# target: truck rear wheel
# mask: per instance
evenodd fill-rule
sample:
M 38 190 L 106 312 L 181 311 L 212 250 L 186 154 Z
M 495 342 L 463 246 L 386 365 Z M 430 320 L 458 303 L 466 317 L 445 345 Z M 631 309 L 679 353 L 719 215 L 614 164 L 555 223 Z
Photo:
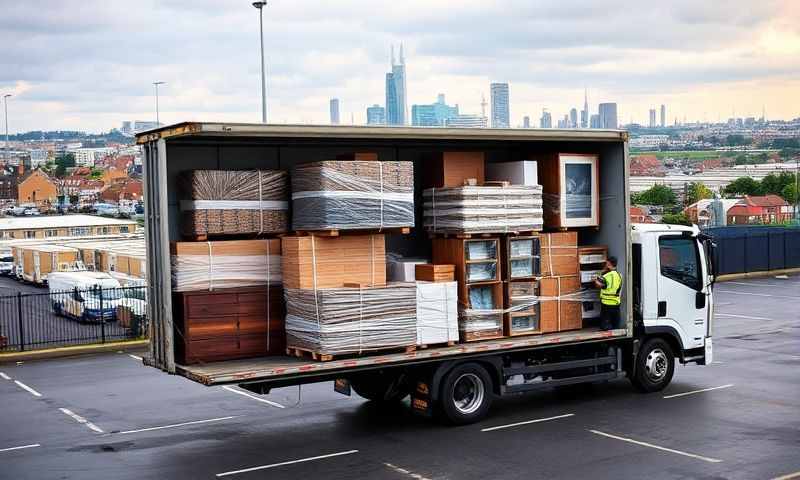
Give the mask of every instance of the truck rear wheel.
M 674 373 L 675 362 L 674 353 L 670 345 L 664 340 L 660 338 L 654 338 L 644 343 L 636 358 L 635 373 L 630 378 L 633 385 L 639 390 L 645 393 L 657 392 L 662 390 L 670 383 Z
M 493 401 L 493 394 L 492 381 L 486 369 L 475 363 L 467 363 L 454 367 L 443 379 L 439 403 L 440 412 L 445 420 L 454 425 L 465 425 L 479 421 L 486 416 Z

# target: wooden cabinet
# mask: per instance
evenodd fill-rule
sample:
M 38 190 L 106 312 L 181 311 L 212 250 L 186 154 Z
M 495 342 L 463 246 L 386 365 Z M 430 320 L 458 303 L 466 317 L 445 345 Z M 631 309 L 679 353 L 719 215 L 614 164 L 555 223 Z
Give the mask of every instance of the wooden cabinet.
M 592 154 L 577 154 L 558 153 L 538 156 L 538 178 L 543 188 L 544 226 L 550 228 L 559 228 L 599 226 L 599 185 L 598 168 L 599 156 Z
M 281 287 L 269 287 L 264 286 L 208 291 L 181 292 L 173 294 L 173 317 L 175 322 L 174 335 L 176 362 L 182 364 L 190 364 L 278 354 L 283 354 L 285 349 L 284 312 L 284 302 Z
M 466 151 L 457 152 L 451 151 L 433 153 L 425 157 L 425 168 L 423 172 L 423 183 L 425 188 L 458 187 L 464 185 L 464 181 L 468 179 L 475 179 L 478 185 L 483 185 L 485 177 L 484 152 Z

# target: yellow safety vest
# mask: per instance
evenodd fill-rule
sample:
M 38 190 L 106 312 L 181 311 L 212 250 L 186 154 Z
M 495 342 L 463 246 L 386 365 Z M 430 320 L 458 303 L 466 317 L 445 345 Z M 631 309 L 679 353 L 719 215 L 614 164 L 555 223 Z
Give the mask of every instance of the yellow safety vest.
M 620 305 L 620 294 L 622 283 L 621 275 L 615 270 L 612 270 L 602 275 L 605 282 L 605 287 L 601 289 L 600 293 L 601 303 L 605 305 L 614 306 Z

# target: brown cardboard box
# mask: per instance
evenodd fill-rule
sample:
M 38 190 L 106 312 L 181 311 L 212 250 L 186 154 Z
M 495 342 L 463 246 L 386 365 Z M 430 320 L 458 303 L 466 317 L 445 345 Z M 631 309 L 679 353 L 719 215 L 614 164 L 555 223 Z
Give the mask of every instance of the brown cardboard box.
M 382 233 L 369 235 L 350 235 L 335 237 L 301 236 L 286 236 L 281 239 L 283 275 L 284 287 L 305 289 L 342 287 L 346 283 L 357 283 L 367 285 L 386 285 L 386 270 L 385 237 Z
M 419 264 L 415 266 L 415 279 L 419 281 L 444 282 L 454 281 L 455 273 L 455 265 L 449 264 Z
M 568 295 L 580 290 L 580 280 L 578 276 L 557 277 L 542 278 L 540 282 L 540 296 L 548 299 L 542 300 L 540 304 L 541 326 L 542 333 L 554 332 L 567 330 L 578 329 L 582 328 L 582 317 L 581 302 L 569 299 Z
M 435 188 L 463 186 L 466 179 L 475 178 L 478 185 L 482 185 L 485 179 L 484 168 L 484 152 L 440 152 L 425 158 L 425 188 Z
M 576 275 L 578 272 L 578 259 L 577 232 L 571 231 L 566 232 L 546 233 L 540 235 L 541 241 L 541 273 L 543 277 L 553 276 Z

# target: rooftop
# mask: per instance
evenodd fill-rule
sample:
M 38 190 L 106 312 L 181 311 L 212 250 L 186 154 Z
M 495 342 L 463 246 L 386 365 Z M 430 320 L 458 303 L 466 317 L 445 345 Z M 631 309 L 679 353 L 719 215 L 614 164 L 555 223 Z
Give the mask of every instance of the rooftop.
M 111 218 L 88 215 L 65 215 L 61 216 L 44 216 L 22 217 L 10 217 L 0 218 L 0 230 L 38 229 L 49 228 L 82 227 L 124 225 L 136 225 L 136 221 Z

